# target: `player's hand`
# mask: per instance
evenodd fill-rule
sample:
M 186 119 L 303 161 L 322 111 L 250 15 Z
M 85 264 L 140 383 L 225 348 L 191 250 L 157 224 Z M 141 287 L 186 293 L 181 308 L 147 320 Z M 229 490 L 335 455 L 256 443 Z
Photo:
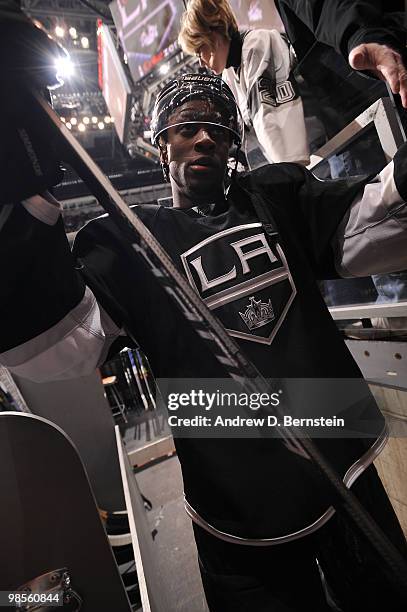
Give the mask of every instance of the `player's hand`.
M 357 70 L 368 70 L 378 78 L 387 82 L 393 93 L 400 94 L 401 100 L 404 108 L 407 108 L 407 71 L 400 54 L 388 46 L 376 43 L 368 43 L 359 45 L 352 50 L 349 55 L 349 63 L 351 67 Z

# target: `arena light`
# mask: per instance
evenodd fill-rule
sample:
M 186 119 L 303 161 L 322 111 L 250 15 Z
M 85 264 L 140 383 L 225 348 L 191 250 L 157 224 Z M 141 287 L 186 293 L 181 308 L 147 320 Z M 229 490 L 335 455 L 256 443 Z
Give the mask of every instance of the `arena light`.
M 98 124 L 98 128 L 101 130 L 104 129 L 105 125 L 104 122 L 100 121 Z
M 78 121 L 77 123 L 77 119 L 76 117 L 72 117 L 70 120 L 70 123 L 73 125 L 77 125 Z
M 104 118 L 104 122 L 107 124 L 109 124 L 111 121 L 111 117 L 108 115 L 107 114 Z
M 86 126 L 82 123 L 79 123 L 78 125 L 78 129 L 80 132 L 84 132 L 86 130 Z
M 70 122 L 66 122 L 66 124 L 65 124 L 68 129 L 72 129 L 70 128 L 72 127 Z
M 63 38 L 65 35 L 65 30 L 64 28 L 60 26 L 56 26 L 55 29 L 55 35 L 60 38 Z
M 78 35 L 77 36 L 77 31 L 75 27 L 70 27 L 69 29 L 69 33 L 71 37 L 71 38 L 76 39 Z
M 168 73 L 170 68 L 169 64 L 167 63 L 165 64 L 163 64 L 159 69 L 160 74 L 164 75 Z
M 85 36 L 84 35 L 81 39 L 81 44 L 84 49 L 88 49 L 89 47 L 89 39 Z
M 83 121 L 84 124 L 87 125 L 90 123 L 90 120 L 88 116 L 84 116 L 82 121 Z
M 97 124 L 98 120 L 96 116 L 92 116 L 91 120 L 93 124 Z
M 68 78 L 73 75 L 74 71 L 74 65 L 69 57 L 62 57 L 55 60 L 55 64 L 57 76 L 64 78 Z

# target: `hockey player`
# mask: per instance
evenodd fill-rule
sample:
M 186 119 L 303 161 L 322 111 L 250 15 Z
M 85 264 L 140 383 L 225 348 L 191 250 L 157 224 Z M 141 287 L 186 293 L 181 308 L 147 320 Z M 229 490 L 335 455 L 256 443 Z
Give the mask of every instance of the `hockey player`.
M 225 189 L 227 161 L 231 144 L 239 145 L 241 136 L 236 105 L 229 88 L 218 78 L 194 73 L 170 82 L 157 98 L 152 127 L 165 175 L 172 186 L 173 206 L 140 206 L 135 210 L 196 289 L 266 377 L 361 378 L 361 374 L 343 342 L 319 292 L 316 279 L 344 275 L 361 275 L 407 267 L 405 240 L 406 150 L 404 146 L 372 185 L 364 178 L 324 183 L 297 164 L 273 164 L 235 180 Z M 302 460 L 271 439 L 214 439 L 175 439 L 184 479 L 186 508 L 193 521 L 204 587 L 211 612 L 329 610 L 322 587 L 316 557 L 342 610 L 402 609 L 396 595 L 385 582 L 374 554 L 332 509 L 329 492 Z M 71 256 L 65 236 L 58 203 L 45 191 L 38 195 L 38 179 L 25 174 L 25 198 L 2 197 L 0 215 L 0 257 L 3 262 L 0 307 L 0 362 L 17 374 L 39 382 L 88 374 L 104 361 L 112 345 L 122 337 L 127 346 L 134 337 L 147 354 L 157 378 L 223 377 L 219 364 L 140 261 L 107 215 L 88 223 L 78 234 Z M 403 535 L 372 464 L 386 440 L 384 428 L 374 439 L 341 438 L 318 441 L 347 483 L 402 553 L 406 552 Z M 273 312 L 264 307 L 255 326 L 244 315 L 252 303 L 272 304 Z M 373 399 L 366 408 L 380 420 Z

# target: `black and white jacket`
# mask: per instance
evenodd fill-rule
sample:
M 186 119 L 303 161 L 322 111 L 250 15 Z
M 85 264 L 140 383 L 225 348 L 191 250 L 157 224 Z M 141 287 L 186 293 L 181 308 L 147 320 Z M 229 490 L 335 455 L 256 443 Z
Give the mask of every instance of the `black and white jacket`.
M 286 41 L 277 30 L 266 30 L 260 29 L 234 34 L 231 41 L 227 67 L 222 73 L 222 77 L 232 90 L 242 115 L 246 130 L 244 135 L 243 144 L 247 152 L 251 149 L 251 136 L 253 131 L 265 158 L 269 163 L 286 162 L 309 163 L 309 153 L 302 100 L 298 93 L 298 88 L 292 73 L 293 59 Z

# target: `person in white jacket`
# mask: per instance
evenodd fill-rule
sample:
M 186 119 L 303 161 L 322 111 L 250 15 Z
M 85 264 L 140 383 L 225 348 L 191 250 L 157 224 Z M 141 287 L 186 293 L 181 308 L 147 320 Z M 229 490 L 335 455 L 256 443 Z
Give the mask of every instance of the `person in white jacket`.
M 309 163 L 309 153 L 302 100 L 298 94 L 298 87 L 292 74 L 293 58 L 288 44 L 277 30 L 267 30 L 263 29 L 240 32 L 236 19 L 228 0 L 190 0 L 182 19 L 179 40 L 184 52 L 199 55 L 201 62 L 223 78 L 233 91 L 244 120 L 245 128 L 244 146 L 249 163 L 252 167 L 258 165 L 250 154 L 256 148 L 260 148 L 266 163 L 289 162 Z

